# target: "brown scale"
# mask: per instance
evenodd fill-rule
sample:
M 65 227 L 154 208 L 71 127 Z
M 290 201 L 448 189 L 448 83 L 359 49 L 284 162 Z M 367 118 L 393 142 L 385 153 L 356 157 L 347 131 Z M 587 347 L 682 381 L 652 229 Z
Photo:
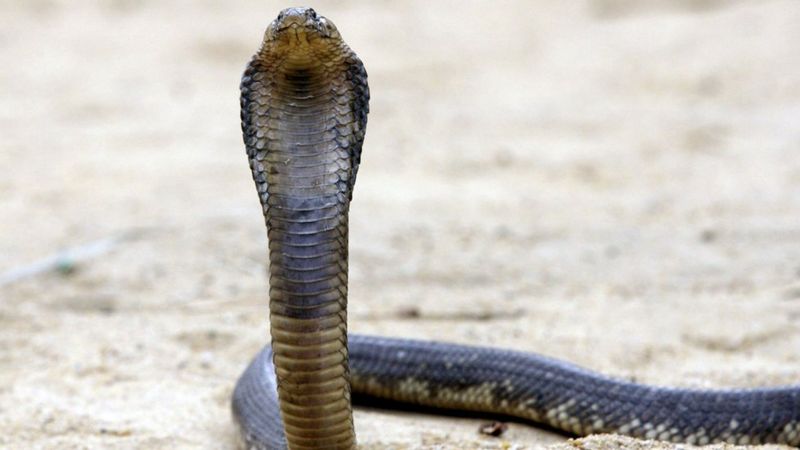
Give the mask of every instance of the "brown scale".
M 295 8 L 287 10 L 268 28 L 261 48 L 247 67 L 242 83 L 242 126 L 251 167 L 267 223 L 270 254 L 270 320 L 279 402 L 289 448 L 354 448 L 355 443 L 350 396 L 346 325 L 347 279 L 348 210 L 359 162 L 366 121 L 368 94 L 365 71 L 357 57 L 341 40 L 334 26 L 317 17 L 312 9 Z

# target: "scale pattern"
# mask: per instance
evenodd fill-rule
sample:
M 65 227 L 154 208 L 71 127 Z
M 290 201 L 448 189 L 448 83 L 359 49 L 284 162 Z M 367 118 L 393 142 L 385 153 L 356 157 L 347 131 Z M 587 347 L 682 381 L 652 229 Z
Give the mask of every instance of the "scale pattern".
M 267 45 L 253 58 L 244 73 L 240 89 L 242 128 L 251 170 L 261 202 L 268 232 L 269 249 L 270 321 L 278 395 L 286 437 L 293 448 L 353 448 L 355 441 L 351 408 L 348 364 L 346 315 L 348 276 L 348 210 L 357 173 L 366 123 L 369 96 L 365 72 L 360 61 L 344 44 L 315 45 L 312 36 L 300 36 L 293 52 L 272 51 Z
M 353 393 L 364 396 L 438 408 L 502 414 L 537 423 L 542 423 L 571 434 L 582 436 L 594 433 L 616 433 L 639 438 L 704 445 L 710 443 L 754 444 L 775 443 L 800 447 L 800 386 L 746 389 L 706 390 L 650 386 L 610 377 L 565 362 L 535 354 L 500 349 L 350 334 L 349 346 Z M 253 423 L 249 429 L 258 434 L 261 442 L 273 442 L 281 427 L 274 398 L 274 378 L 272 374 L 271 350 L 268 345 L 255 358 L 239 382 L 236 392 L 243 402 L 249 402 L 250 419 L 266 423 Z M 283 448 L 276 445 L 265 445 L 263 449 Z

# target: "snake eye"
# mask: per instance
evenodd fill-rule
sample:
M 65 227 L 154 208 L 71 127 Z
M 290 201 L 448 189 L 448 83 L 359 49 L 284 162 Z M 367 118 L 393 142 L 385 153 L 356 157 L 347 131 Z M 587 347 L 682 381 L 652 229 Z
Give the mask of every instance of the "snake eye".
M 308 8 L 306 11 L 306 13 L 310 18 L 315 19 L 317 18 L 317 15 L 313 8 Z
M 337 30 L 335 26 L 324 17 L 319 17 L 318 24 L 318 29 L 324 36 L 329 37 L 333 37 L 337 35 Z

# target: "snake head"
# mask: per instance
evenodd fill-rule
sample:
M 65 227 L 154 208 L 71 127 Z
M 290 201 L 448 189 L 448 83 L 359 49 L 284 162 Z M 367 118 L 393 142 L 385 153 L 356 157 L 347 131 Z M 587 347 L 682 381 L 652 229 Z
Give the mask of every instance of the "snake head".
M 335 25 L 323 16 L 317 14 L 312 8 L 304 7 L 294 7 L 282 10 L 275 20 L 271 22 L 265 33 L 264 44 L 273 43 L 282 43 L 287 45 L 308 44 L 320 39 L 327 40 L 342 40 Z

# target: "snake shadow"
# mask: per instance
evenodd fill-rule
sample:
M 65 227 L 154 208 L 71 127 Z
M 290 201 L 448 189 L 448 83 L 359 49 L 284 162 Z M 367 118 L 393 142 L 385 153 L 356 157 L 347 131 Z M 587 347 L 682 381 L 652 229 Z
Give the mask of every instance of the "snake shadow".
M 573 438 L 578 436 L 542 423 L 524 419 L 510 415 L 472 411 L 454 410 L 406 403 L 393 400 L 378 398 L 368 395 L 352 392 L 352 401 L 355 406 L 361 408 L 391 412 L 400 412 L 432 415 L 452 418 L 475 419 L 491 422 L 513 423 L 527 426 L 567 438 Z M 492 437 L 492 435 L 481 433 L 482 436 Z M 493 437 L 501 437 L 501 433 Z

